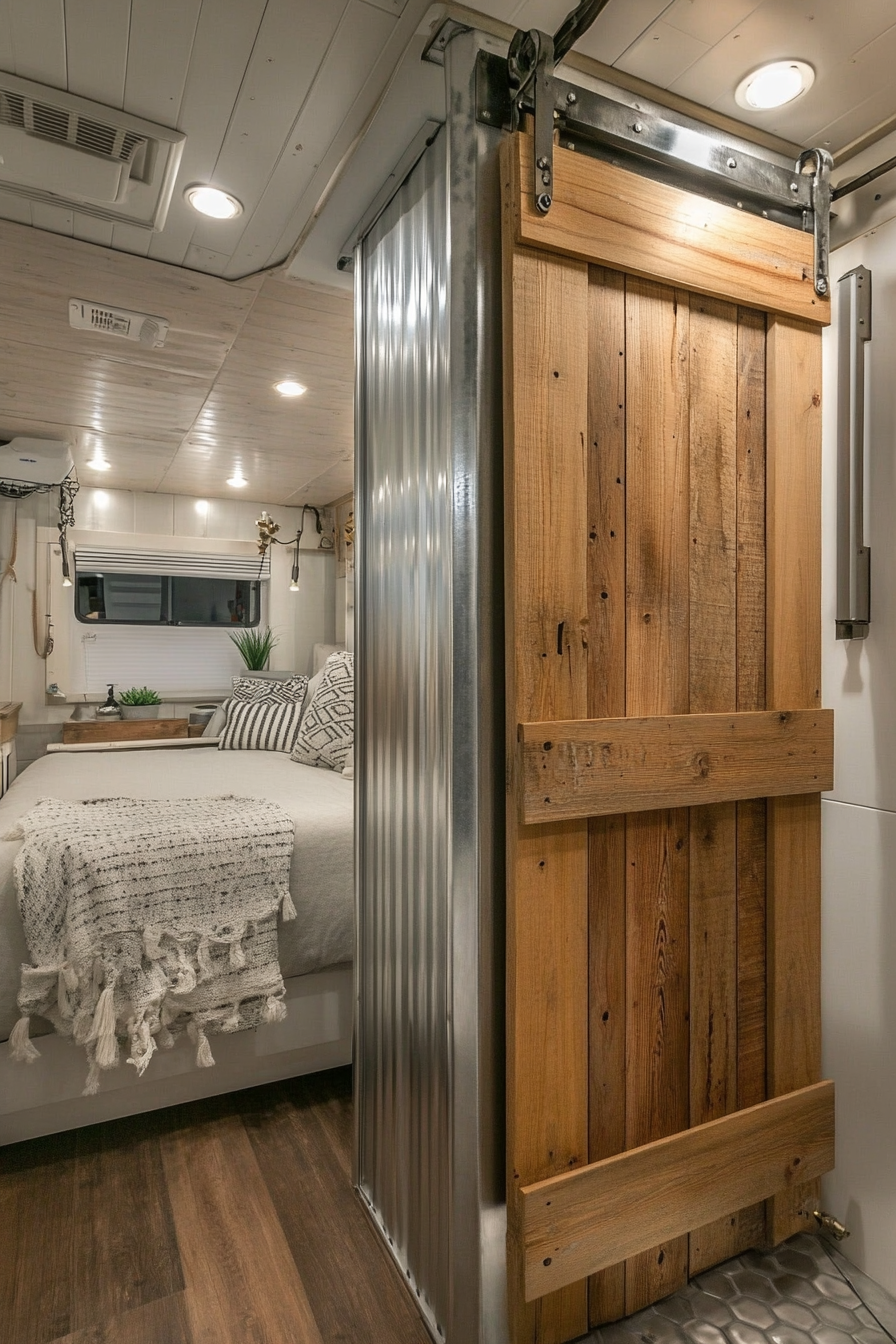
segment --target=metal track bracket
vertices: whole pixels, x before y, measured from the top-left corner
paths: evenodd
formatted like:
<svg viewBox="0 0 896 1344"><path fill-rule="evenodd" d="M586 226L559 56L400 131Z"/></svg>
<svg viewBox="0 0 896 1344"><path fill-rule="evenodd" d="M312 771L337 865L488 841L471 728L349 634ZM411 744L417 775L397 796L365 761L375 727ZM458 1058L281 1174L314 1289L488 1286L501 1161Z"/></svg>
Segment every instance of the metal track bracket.
<svg viewBox="0 0 896 1344"><path fill-rule="evenodd" d="M819 296L829 293L829 229L831 156L823 149L807 150L793 166L760 157L739 143L726 142L718 131L688 118L669 119L653 108L637 108L571 82L554 74L552 38L533 29L515 34L507 60L485 50L478 54L476 76L477 119L486 124L516 130L522 113L533 115L536 141L533 201L540 213L547 213L554 195L553 142L556 133L563 147L622 164L641 173L803 231L813 230L815 240L814 285Z"/></svg>
<svg viewBox="0 0 896 1344"><path fill-rule="evenodd" d="M520 112L529 109L534 113L534 160L533 199L537 210L544 215L550 210L553 197L553 165L554 97L553 92L554 48L553 37L536 29L526 32L518 30L510 46L507 63L511 103L510 114L512 128L516 129Z"/></svg>

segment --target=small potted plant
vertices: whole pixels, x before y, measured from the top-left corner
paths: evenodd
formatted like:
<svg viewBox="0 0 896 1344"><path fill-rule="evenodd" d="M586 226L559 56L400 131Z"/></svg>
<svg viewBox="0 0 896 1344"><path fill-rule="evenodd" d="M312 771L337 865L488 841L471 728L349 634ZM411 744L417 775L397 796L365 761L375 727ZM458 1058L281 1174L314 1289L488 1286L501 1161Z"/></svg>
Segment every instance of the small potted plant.
<svg viewBox="0 0 896 1344"><path fill-rule="evenodd" d="M118 700L122 719L152 719L158 716L161 699L157 692L146 687L139 688L134 687L119 693Z"/></svg>
<svg viewBox="0 0 896 1344"><path fill-rule="evenodd" d="M279 642L278 638L268 626L264 631L248 629L230 633L230 638L236 647L248 671L256 674L265 672L272 650Z"/></svg>

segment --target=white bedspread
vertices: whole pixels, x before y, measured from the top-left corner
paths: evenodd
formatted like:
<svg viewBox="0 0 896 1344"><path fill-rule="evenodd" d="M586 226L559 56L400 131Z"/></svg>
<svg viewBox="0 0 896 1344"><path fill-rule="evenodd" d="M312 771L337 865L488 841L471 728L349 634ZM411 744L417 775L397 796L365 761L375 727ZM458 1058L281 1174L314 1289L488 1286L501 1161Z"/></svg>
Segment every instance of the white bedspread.
<svg viewBox="0 0 896 1344"><path fill-rule="evenodd" d="M281 753L200 749L54 754L31 764L0 802L0 836L42 796L69 799L116 796L143 798L203 797L235 794L273 800L295 820L296 842L290 873L290 889L298 918L280 926L280 961L284 978L307 973L351 960L353 953L353 784L332 772L299 765ZM22 841L0 841L0 1040L6 1039L19 1014L15 1003L21 963L29 960L15 898L13 863Z"/></svg>

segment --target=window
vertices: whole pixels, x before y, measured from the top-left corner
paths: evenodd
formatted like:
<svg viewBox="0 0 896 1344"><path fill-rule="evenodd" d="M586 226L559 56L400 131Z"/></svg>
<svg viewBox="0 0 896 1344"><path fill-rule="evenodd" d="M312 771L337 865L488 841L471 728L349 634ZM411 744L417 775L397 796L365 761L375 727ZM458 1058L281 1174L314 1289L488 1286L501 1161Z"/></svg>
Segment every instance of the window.
<svg viewBox="0 0 896 1344"><path fill-rule="evenodd" d="M260 624L261 586L257 580L215 576L99 572L83 569L81 555L76 558L75 612L78 620L85 623L151 625L252 627Z"/></svg>

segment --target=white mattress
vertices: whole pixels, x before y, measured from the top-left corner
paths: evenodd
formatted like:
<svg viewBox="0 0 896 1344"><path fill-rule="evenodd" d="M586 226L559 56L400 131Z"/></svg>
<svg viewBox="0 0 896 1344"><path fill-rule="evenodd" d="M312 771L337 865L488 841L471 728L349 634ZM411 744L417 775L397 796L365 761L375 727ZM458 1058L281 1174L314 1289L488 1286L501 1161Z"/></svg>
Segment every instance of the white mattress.
<svg viewBox="0 0 896 1344"><path fill-rule="evenodd" d="M173 799L231 794L273 800L295 819L296 839L289 883L298 918L280 926L280 961L284 977L305 974L351 960L353 953L353 783L332 772L293 763L286 754L256 751L217 751L208 747L195 749L57 754L44 757L28 767L0 801L0 837L40 798L81 799L120 796ZM18 1016L16 1005L20 965L29 959L16 903L12 864L22 842L0 841L0 1040L5 1040Z"/></svg>

